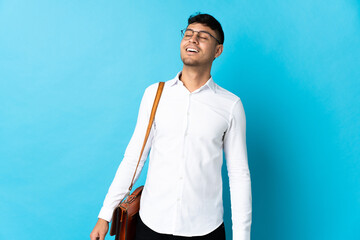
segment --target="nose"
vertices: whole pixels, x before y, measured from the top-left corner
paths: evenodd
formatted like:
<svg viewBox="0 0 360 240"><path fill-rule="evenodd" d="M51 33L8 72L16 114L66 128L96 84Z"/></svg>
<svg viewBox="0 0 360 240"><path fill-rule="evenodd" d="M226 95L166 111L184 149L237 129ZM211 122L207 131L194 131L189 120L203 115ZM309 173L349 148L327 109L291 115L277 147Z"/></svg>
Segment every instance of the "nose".
<svg viewBox="0 0 360 240"><path fill-rule="evenodd" d="M189 40L189 41L197 43L198 41L198 32L194 32L190 39Z"/></svg>

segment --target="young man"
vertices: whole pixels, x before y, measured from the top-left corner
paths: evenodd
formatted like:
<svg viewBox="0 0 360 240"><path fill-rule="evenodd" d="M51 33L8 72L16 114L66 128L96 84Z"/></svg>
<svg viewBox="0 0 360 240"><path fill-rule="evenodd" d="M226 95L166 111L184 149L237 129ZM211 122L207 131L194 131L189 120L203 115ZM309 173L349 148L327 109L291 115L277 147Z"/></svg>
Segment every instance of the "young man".
<svg viewBox="0 0 360 240"><path fill-rule="evenodd" d="M223 219L222 184L221 169L224 151L226 160L230 186L233 233L233 240L250 240L250 235L252 208L251 183L247 157L244 110L240 98L217 85L210 75L213 60L220 56L223 50L224 34L220 23L209 14L198 14L189 18L187 28L182 31L183 37L180 46L180 53L184 68L175 78L166 82L159 104L153 125L139 166L141 170L150 151L149 168L141 199L136 234L136 240L175 239L225 239ZM136 127L114 179L110 187L99 215L99 219L90 236L91 240L99 239L103 240L108 230L108 223L111 219L113 210L127 192L138 160L158 83L149 86L145 91L140 107ZM140 170L135 177L139 178Z"/></svg>

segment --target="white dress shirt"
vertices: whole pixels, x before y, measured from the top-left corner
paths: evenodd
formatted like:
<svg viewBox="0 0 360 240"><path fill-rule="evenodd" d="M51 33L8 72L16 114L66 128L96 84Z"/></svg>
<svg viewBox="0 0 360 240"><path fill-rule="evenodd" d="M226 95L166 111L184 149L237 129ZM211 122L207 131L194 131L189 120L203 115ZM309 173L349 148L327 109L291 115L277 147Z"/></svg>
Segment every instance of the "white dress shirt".
<svg viewBox="0 0 360 240"><path fill-rule="evenodd" d="M198 236L208 234L223 223L222 178L221 173L224 149L229 179L234 240L250 240L250 233L252 217L252 203L250 174L247 161L245 113L240 98L217 85L211 78L202 86L191 93L179 79L180 71L174 79L166 81L153 124L135 179L139 177L140 172L150 152L148 172L140 203L140 216L143 222L153 230L160 233L187 236ZM118 170L105 198L99 217L108 221L111 220L113 210L127 192L140 154L158 84L157 82L146 88L141 102L135 129Z"/></svg>

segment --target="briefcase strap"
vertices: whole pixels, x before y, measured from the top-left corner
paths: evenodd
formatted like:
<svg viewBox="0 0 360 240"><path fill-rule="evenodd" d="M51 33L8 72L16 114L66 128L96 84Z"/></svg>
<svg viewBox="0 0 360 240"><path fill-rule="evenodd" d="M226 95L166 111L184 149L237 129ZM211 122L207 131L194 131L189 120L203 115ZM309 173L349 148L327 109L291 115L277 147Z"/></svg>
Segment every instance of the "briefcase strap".
<svg viewBox="0 0 360 240"><path fill-rule="evenodd" d="M129 189L129 193L130 192L133 186L135 177L136 175L137 169L139 165L140 161L142 155L148 138L150 133L155 115L157 108L162 92L165 83L163 82L159 82L157 92L154 101L148 125L147 130L143 144L139 158L137 164Z"/></svg>

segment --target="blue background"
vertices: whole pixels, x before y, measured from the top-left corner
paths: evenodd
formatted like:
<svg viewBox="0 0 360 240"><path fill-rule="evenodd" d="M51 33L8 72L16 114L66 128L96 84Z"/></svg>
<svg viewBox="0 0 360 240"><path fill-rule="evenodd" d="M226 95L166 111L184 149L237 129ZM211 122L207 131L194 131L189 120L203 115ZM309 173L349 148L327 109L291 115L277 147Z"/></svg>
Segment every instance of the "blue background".
<svg viewBox="0 0 360 240"><path fill-rule="evenodd" d="M1 0L0 6L0 239L88 239L108 188L113 178L135 126L139 104L145 88L152 83L172 79L182 67L179 53L180 29L185 28L188 16L198 11L213 14L221 23L225 32L224 53L214 63L212 74L216 83L236 94L242 99L247 117L247 137L249 164L252 178L253 208L252 240L360 239L360 66L360 31L359 2L354 0L234 1L109 1L39 1ZM225 221L229 240L231 235L230 203L227 174L223 168L224 186ZM146 170L136 185L144 183Z"/></svg>

